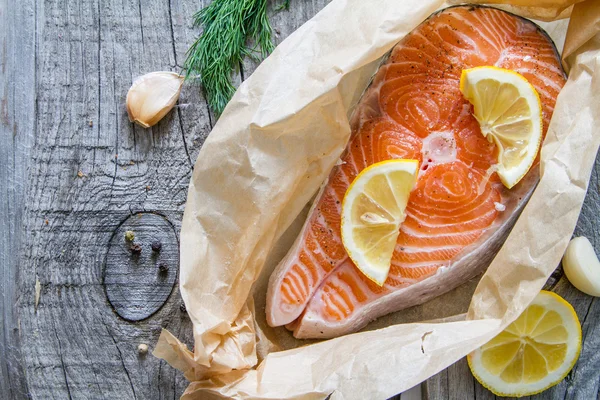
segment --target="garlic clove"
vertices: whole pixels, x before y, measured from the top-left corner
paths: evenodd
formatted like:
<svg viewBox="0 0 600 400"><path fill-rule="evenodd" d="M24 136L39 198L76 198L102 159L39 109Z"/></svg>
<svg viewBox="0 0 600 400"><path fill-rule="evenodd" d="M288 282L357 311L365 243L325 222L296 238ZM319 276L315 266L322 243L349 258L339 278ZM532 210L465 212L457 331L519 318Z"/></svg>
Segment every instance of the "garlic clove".
<svg viewBox="0 0 600 400"><path fill-rule="evenodd" d="M175 105L179 97L184 80L184 77L172 72L164 71L159 71L146 74L136 79L133 83L127 95L126 103L129 120L145 128L151 127L160 121Z"/></svg>
<svg viewBox="0 0 600 400"><path fill-rule="evenodd" d="M562 261L564 271L568 279L576 288L585 293L592 296L600 297L600 262L590 241L585 237L578 237L571 240L568 246Z"/></svg>

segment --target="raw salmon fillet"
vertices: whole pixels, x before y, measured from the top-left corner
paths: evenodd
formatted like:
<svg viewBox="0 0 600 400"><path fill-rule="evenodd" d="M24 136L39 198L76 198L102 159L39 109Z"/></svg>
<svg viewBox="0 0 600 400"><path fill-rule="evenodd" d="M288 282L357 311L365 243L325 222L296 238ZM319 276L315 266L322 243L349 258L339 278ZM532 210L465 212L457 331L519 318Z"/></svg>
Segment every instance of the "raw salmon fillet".
<svg viewBox="0 0 600 400"><path fill-rule="evenodd" d="M381 315L419 304L450 290L482 271L495 255L539 179L539 164L534 165L524 179L511 190L505 189L490 167L497 161L497 148L483 137L470 105L458 89L462 69L490 65L514 70L526 77L539 93L542 104L545 135L557 96L566 80L554 44L543 31L530 21L494 8L460 6L446 9L433 15L397 44L376 74L353 114L351 139L344 154L324 185L296 242L271 277L267 297L267 320L270 326L287 325L297 338L328 338L355 331ZM340 231L341 203L347 189L359 172L371 164L394 158L418 159L420 163L419 177L409 200L406 219L401 225L389 275L382 288L372 282L359 271L348 257L342 243Z"/></svg>

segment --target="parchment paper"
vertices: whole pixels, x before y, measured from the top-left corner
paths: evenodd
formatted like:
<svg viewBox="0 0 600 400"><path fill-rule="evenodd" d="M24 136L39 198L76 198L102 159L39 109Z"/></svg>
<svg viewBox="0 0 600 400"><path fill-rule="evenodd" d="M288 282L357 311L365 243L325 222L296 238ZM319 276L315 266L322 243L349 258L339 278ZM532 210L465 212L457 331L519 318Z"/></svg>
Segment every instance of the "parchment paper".
<svg viewBox="0 0 600 400"><path fill-rule="evenodd" d="M365 0L335 0L285 40L240 87L203 146L197 160L190 184L181 235L181 291L194 327L195 351L190 351L167 331L163 331L153 354L181 370L191 382L183 399L237 398L252 399L321 399L332 393L332 399L386 398L416 385L485 343L515 319L536 295L559 262L574 229L600 141L593 128L600 124L600 4L589 0L571 7L575 1L555 0L506 1L513 11L547 20L573 13L571 20L543 24L561 49L568 23L565 64L571 67L569 78L559 96L541 155L541 181L508 239L478 284L476 279L431 302L382 318L369 326L366 331L321 342L296 340L283 328L269 328L264 321L265 285L271 270L287 251L306 215L306 207L344 149L350 133L349 115L383 57L400 39L445 3L439 0L379 0L376 6Z"/></svg>

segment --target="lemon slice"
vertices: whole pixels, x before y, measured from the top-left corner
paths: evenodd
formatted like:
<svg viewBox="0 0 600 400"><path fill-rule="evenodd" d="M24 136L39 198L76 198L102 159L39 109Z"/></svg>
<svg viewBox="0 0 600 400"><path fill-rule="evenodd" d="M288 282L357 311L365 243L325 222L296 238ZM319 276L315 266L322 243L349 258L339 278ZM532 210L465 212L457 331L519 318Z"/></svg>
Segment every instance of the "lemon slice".
<svg viewBox="0 0 600 400"><path fill-rule="evenodd" d="M510 189L522 179L534 163L539 149L542 137L542 114L541 103L538 93L525 77L513 71L490 66L462 70L460 89L464 96L474 107L474 115L479 123L482 133L491 143L495 143L498 149L498 159L497 172L504 185Z"/></svg>
<svg viewBox="0 0 600 400"><path fill-rule="evenodd" d="M485 345L468 355L468 362L474 376L481 384L498 396L525 396L539 393L560 382L573 367L580 354L582 336L580 323L572 306L557 294L542 290L531 304L511 325Z"/></svg>
<svg viewBox="0 0 600 400"><path fill-rule="evenodd" d="M341 227L342 240L349 256L355 264L369 279L382 286L386 279L389 271L392 256L399 233L399 227L405 218L405 209L412 189L416 181L419 164L418 160L395 159L381 162L372 165L365 169L357 176L348 189L343 199Z"/></svg>

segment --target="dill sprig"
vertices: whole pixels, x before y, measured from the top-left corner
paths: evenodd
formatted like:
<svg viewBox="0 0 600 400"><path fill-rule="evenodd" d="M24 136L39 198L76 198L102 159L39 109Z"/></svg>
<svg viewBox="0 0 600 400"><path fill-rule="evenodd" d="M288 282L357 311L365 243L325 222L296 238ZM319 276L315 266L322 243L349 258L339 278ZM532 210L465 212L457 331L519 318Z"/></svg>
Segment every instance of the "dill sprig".
<svg viewBox="0 0 600 400"><path fill-rule="evenodd" d="M188 51L184 67L186 78L199 78L205 92L209 105L217 114L221 113L235 92L231 74L240 67L242 60L247 56L257 60L259 53L264 59L273 49L273 44L271 40L272 31L266 12L267 0L213 0L210 4L194 14L194 26L203 28L202 34L193 44ZM251 47L248 43L255 43Z"/></svg>

